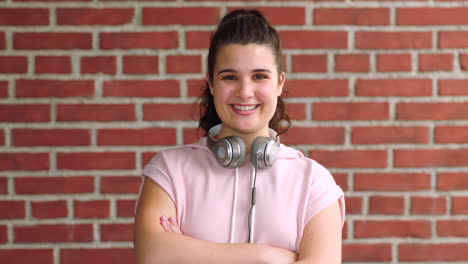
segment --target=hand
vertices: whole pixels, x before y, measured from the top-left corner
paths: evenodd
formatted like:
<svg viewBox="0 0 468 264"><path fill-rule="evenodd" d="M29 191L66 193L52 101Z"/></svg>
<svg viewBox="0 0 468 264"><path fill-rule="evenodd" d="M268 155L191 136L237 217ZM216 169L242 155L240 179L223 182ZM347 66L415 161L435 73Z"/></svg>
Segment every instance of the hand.
<svg viewBox="0 0 468 264"><path fill-rule="evenodd" d="M162 216L160 219L160 223L163 228L166 232L170 232L175 233L182 234L181 230L180 230L179 226L174 217L169 217L169 219L166 218L168 217Z"/></svg>

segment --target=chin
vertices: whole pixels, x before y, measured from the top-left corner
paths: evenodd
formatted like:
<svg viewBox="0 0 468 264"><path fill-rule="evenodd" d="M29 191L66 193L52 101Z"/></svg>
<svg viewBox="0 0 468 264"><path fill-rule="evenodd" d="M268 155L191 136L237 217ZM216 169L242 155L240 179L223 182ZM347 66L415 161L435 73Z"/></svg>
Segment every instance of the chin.
<svg viewBox="0 0 468 264"><path fill-rule="evenodd" d="M242 134L252 134L260 132L264 130L266 126L261 126L261 127L253 125L249 125L244 123L245 124L234 126L230 126L230 127L232 130ZM266 125L267 129L268 127L268 125Z"/></svg>

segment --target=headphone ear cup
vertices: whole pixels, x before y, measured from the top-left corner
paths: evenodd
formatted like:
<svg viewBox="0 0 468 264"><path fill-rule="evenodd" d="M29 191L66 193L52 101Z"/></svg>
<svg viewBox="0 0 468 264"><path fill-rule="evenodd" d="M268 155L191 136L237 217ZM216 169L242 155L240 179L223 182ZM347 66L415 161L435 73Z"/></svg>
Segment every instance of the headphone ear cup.
<svg viewBox="0 0 468 264"><path fill-rule="evenodd" d="M254 165L256 164L261 169L267 168L272 166L275 162L278 150L278 145L275 141L268 137L257 137L254 141L251 148L251 160Z"/></svg>
<svg viewBox="0 0 468 264"><path fill-rule="evenodd" d="M245 159L245 145L241 138L234 136L230 136L222 139L217 142L215 146L214 153L219 163L223 166L229 168L234 168L238 167L244 163Z"/></svg>
<svg viewBox="0 0 468 264"><path fill-rule="evenodd" d="M209 131L207 137L207 145L210 151L214 154L216 159L221 166L229 168L235 168L240 166L244 163L245 159L245 145L243 141L240 137L232 136L226 137L216 141L215 135L219 134L221 127L221 123L212 127Z"/></svg>

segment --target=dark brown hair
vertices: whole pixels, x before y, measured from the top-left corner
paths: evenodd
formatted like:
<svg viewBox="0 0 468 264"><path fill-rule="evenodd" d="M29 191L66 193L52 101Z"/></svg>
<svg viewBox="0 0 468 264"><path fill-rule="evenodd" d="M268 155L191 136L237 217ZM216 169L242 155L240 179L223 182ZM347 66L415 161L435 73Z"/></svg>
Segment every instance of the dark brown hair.
<svg viewBox="0 0 468 264"><path fill-rule="evenodd" d="M254 44L267 45L271 47L273 51L277 68L278 74L283 73L283 65L281 43L278 32L273 28L260 11L240 9L231 12L223 17L211 39L210 44L207 62L208 66L208 78L212 83L217 53L223 46L230 44ZM210 128L222 122L217 114L214 103L214 99L210 92L209 84L206 82L201 96L199 128L203 128L206 136ZM269 123L269 127L281 134L287 131L290 126L290 119L286 112L286 108L282 96L279 96L275 113ZM280 122L286 122L285 128Z"/></svg>

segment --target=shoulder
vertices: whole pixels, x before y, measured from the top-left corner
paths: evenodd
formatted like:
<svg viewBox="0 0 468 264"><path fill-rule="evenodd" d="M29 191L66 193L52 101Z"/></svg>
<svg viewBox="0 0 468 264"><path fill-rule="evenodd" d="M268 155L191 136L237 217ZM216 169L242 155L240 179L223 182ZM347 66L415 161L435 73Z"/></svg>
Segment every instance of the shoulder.
<svg viewBox="0 0 468 264"><path fill-rule="evenodd" d="M329 174L328 170L321 164L312 158L307 157L300 151L294 148L289 146L281 145L280 152L277 159L281 160L286 164L293 170L303 170L304 173L323 174Z"/></svg>
<svg viewBox="0 0 468 264"><path fill-rule="evenodd" d="M168 149L163 150L157 153L150 161L146 166L157 166L166 165L171 166L179 164L193 161L194 162L207 157L209 155L209 151L205 144L203 139L198 142L193 144L189 144Z"/></svg>

